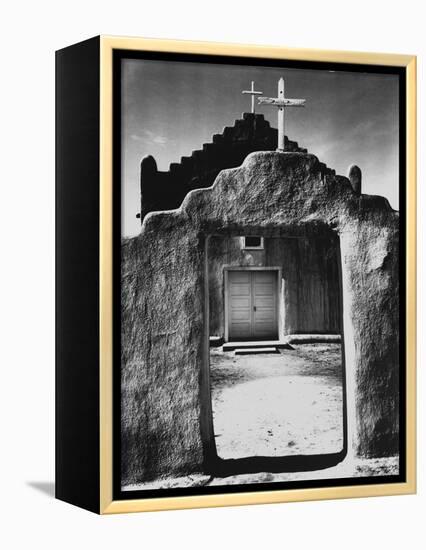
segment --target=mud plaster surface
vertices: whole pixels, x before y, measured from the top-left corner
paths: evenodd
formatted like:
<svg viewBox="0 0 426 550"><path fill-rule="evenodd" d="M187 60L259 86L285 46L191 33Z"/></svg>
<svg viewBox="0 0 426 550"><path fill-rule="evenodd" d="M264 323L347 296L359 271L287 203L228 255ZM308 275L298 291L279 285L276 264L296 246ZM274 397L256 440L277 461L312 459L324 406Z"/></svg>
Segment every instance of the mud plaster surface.
<svg viewBox="0 0 426 550"><path fill-rule="evenodd" d="M206 471L214 464L213 442L214 438L208 386L205 267L207 237L215 234L231 236L262 234L269 237L311 237L333 231L339 239L342 274L343 326L347 372L349 445L353 456L373 459L394 456L399 452L399 217L382 197L355 194L348 178L332 174L315 156L306 154L269 152L249 154L240 168L221 171L212 187L191 191L178 210L152 213L145 217L140 236L123 241L122 253L121 344L121 478L123 486L156 480L165 476L182 477Z"/></svg>

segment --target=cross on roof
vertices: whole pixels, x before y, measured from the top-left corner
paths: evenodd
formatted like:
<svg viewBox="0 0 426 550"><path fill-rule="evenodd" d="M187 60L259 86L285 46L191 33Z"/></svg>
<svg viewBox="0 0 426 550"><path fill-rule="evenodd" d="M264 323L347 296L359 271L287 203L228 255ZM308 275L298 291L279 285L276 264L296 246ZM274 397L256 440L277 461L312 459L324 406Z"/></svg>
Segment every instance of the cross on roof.
<svg viewBox="0 0 426 550"><path fill-rule="evenodd" d="M255 96L264 94L260 91L255 91L254 86L254 81L251 81L251 90L246 90L242 91L242 94L246 94L251 95L251 112L254 113L255 113L255 101L254 103Z"/></svg>
<svg viewBox="0 0 426 550"><path fill-rule="evenodd" d="M304 107L306 100L304 99L290 99L285 97L285 88L284 79L280 78L278 85L278 97L274 98L264 97L258 98L259 105L270 105L278 108L278 144L277 151L285 151L284 130L284 121L285 123L284 114L285 108L290 107Z"/></svg>

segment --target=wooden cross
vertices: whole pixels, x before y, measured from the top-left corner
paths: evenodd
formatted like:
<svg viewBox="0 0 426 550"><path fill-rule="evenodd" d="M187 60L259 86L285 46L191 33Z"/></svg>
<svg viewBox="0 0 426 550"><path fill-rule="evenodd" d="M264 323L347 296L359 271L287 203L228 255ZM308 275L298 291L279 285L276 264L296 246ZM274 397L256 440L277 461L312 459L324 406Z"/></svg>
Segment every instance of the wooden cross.
<svg viewBox="0 0 426 550"><path fill-rule="evenodd" d="M256 95L261 95L264 93L260 91L255 91L254 86L254 81L251 81L251 90L246 90L242 91L242 94L246 94L251 95L251 112L254 113L255 113L255 104L254 100Z"/></svg>
<svg viewBox="0 0 426 550"><path fill-rule="evenodd" d="M285 90L284 79L280 78L278 85L278 97L276 98L263 97L258 99L259 104L271 105L278 108L278 144L277 151L285 151L284 130L284 112L286 107L304 107L306 100L304 99L290 99L285 97Z"/></svg>

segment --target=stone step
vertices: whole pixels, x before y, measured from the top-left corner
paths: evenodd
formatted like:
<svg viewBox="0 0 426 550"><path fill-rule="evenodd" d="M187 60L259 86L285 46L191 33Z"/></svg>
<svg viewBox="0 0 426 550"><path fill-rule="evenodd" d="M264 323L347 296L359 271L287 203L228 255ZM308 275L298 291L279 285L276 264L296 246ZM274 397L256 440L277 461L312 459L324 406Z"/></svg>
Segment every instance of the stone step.
<svg viewBox="0 0 426 550"><path fill-rule="evenodd" d="M258 354L275 353L279 353L279 350L275 347L264 347L260 348L245 348L241 349L239 348L235 349L235 355L241 355Z"/></svg>
<svg viewBox="0 0 426 550"><path fill-rule="evenodd" d="M224 140L224 138L222 134L214 134L212 140L214 145L221 144Z"/></svg>
<svg viewBox="0 0 426 550"><path fill-rule="evenodd" d="M223 344L223 351L233 351L237 349L247 349L268 348L273 347L279 349L283 348L286 349L292 349L286 340L272 340L270 341L248 341L230 342Z"/></svg>
<svg viewBox="0 0 426 550"><path fill-rule="evenodd" d="M210 347L220 347L223 343L223 338L219 336L211 336L210 335L209 340Z"/></svg>
<svg viewBox="0 0 426 550"><path fill-rule="evenodd" d="M290 344L299 344L322 343L341 343L341 334L291 334L287 335L287 339Z"/></svg>

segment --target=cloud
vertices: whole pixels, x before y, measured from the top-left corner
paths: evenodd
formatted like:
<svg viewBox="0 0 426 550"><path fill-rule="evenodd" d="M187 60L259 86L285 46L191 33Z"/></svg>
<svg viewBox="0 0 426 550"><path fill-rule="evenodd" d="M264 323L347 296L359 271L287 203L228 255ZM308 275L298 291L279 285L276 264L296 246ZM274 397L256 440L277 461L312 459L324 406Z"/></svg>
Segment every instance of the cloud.
<svg viewBox="0 0 426 550"><path fill-rule="evenodd" d="M163 147L167 144L169 140L165 136L159 135L151 131L147 130L143 130L143 135L135 134L131 134L130 138L135 141L142 142L146 144L149 143L154 143L162 147Z"/></svg>
<svg viewBox="0 0 426 550"><path fill-rule="evenodd" d="M161 145L165 145L168 141L166 137L162 136L155 136L153 139L154 143L160 144Z"/></svg>

